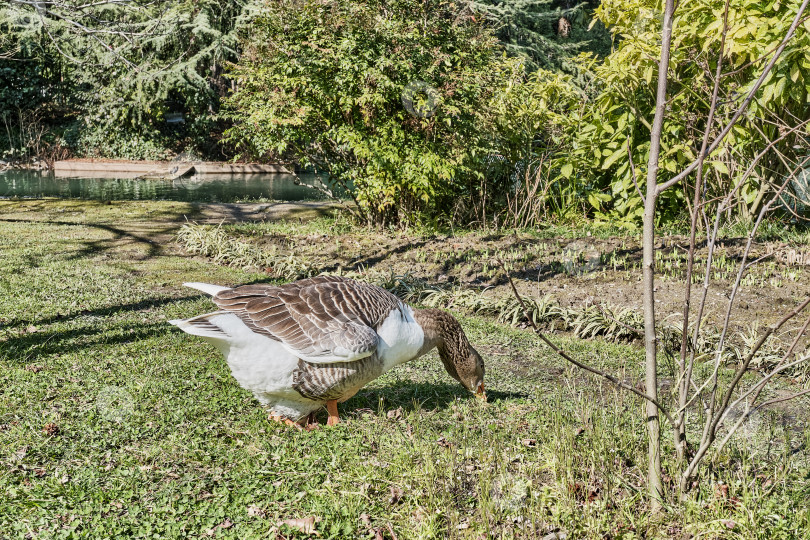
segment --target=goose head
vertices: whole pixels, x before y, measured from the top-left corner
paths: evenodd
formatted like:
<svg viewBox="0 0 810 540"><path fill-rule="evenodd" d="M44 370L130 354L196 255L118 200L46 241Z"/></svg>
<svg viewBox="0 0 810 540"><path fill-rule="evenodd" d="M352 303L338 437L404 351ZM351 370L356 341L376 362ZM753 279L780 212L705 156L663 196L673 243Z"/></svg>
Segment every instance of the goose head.
<svg viewBox="0 0 810 540"><path fill-rule="evenodd" d="M485 369L483 360L478 352L472 347L458 321L450 314L437 309L425 309L415 311L415 318L422 328L425 334L425 344L422 352L426 352L434 347L438 349L439 356L448 374L461 383L463 387L475 394L477 398L486 401L484 382Z"/></svg>

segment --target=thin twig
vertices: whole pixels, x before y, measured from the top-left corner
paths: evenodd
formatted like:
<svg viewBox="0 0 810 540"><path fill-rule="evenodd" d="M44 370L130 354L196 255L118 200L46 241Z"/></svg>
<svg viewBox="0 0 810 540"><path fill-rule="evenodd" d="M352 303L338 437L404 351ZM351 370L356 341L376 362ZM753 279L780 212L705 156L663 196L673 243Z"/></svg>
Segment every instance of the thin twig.
<svg viewBox="0 0 810 540"><path fill-rule="evenodd" d="M682 379L679 386L679 402L680 410L675 443L679 462L683 461L685 455L686 435L686 404L688 400L689 387L692 380L693 364L691 360L687 368L686 360L689 319L691 304L691 284L694 265L694 261L698 215L703 186L703 165L710 134L716 112L726 39L728 31L728 17L730 0L726 0L724 8L723 27L709 114L699 154L693 206L690 213L690 239L685 286L681 343L679 358L679 372Z"/></svg>
<svg viewBox="0 0 810 540"><path fill-rule="evenodd" d="M803 395L810 393L810 389L807 389L785 397L777 398L767 401L748 411L739 418L735 425L730 428L728 432L721 442L716 447L715 451L718 452L724 447L733 435L739 428L745 420L760 409L773 404L794 399Z"/></svg>
<svg viewBox="0 0 810 540"><path fill-rule="evenodd" d="M747 391L740 396L736 401L729 406L729 410L735 408L743 400L747 398L750 394L754 393L751 403L755 402L769 380L779 373L803 362L807 359L801 359L786 365L784 363L792 354L800 340L807 330L810 325L810 316L804 324L795 337L790 347L785 353L777 364L772 368L771 372Z"/></svg>
<svg viewBox="0 0 810 540"><path fill-rule="evenodd" d="M774 325L769 328L752 349L737 370L733 379L722 397L720 406L716 409L717 415L713 409L707 420L705 433L699 448L683 474L685 478L690 478L694 473L695 469L714 441L718 425L728 409L731 395L747 370L753 357L769 336L804 309L810 302L810 296L804 302ZM780 370L787 367L783 366Z"/></svg>
<svg viewBox="0 0 810 540"><path fill-rule="evenodd" d="M794 399L803 395L810 393L810 388L805 390L801 391L791 395L779 398L775 398L771 400L765 402L758 406L757 409L768 406L769 405Z"/></svg>
<svg viewBox="0 0 810 540"><path fill-rule="evenodd" d="M673 419L662 404L635 388L621 381L614 376L598 369L583 363L575 359L548 339L540 330L534 322L528 311L522 298L518 292L510 275L506 270L502 260L497 259L509 282L513 292L520 304L524 314L537 335L541 338L541 340L560 356L569 362L584 370L604 378L623 389L627 390L654 404L670 423L674 425Z"/></svg>

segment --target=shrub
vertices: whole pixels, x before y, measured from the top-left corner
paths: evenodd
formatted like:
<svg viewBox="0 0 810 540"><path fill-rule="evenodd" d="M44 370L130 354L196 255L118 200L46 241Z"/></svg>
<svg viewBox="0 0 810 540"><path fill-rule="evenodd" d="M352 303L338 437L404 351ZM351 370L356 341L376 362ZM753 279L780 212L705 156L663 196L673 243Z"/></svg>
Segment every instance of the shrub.
<svg viewBox="0 0 810 540"><path fill-rule="evenodd" d="M244 36L244 54L232 72L237 89L228 102L234 124L227 137L253 155L281 157L327 174L332 182L352 193L363 219L376 224L413 221L420 217L448 216L458 197L471 197L482 175L477 169L481 157L490 152L486 105L499 85L496 76L507 62L492 32L471 12L450 2L405 0L340 0L326 3L315 0L269 2Z"/></svg>

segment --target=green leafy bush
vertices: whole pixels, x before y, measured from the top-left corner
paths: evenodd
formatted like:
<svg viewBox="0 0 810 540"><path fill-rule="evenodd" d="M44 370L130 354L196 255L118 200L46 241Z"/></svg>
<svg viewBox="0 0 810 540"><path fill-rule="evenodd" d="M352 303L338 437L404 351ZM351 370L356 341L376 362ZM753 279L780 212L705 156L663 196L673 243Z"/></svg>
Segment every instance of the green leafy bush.
<svg viewBox="0 0 810 540"><path fill-rule="evenodd" d="M643 192L660 50L661 19L656 1L603 0L595 15L611 29L618 46L603 62L592 62L591 69L600 93L573 117L568 152L557 162L560 177L573 178L589 191L588 200L598 218L638 223L643 210L636 184ZM701 0L679 5L674 22L672 56L669 67L670 92L663 132L660 166L665 175L679 172L698 155L705 129L718 58L724 63L717 118L711 133L716 134L724 126L744 98L785 34L800 2L796 1L763 3L752 0L732 0L730 4L728 38L721 56L720 41L723 25L724 0ZM785 129L809 116L807 79L810 74L810 25L805 20L759 91L748 114L735 126L727 139L705 163L710 195L724 194L739 183L752 158ZM758 210L765 194L808 150L801 131L779 143L741 187L734 211L744 219ZM685 207L685 199L691 200L690 184L684 183L681 190L668 190L659 201L661 220L672 220Z"/></svg>
<svg viewBox="0 0 810 540"><path fill-rule="evenodd" d="M565 151L566 134L570 124L570 111L576 111L583 95L572 83L571 76L540 70L525 76L520 65L512 65L512 72L502 75L502 85L487 107L494 137L492 143L500 158L487 169L487 180L495 199L490 206L504 215L500 222L517 227L531 227L552 216L565 217L578 208L582 197L580 188L575 182L550 176L549 171L552 156Z"/></svg>
<svg viewBox="0 0 810 540"><path fill-rule="evenodd" d="M476 171L482 157L489 152L492 138L488 131L487 104L501 84L499 76L506 61L493 33L470 12L451 2L406 0L320 1L304 0L270 2L246 34L243 57L233 69L237 90L228 102L235 126L227 133L230 140L242 144L247 153L260 156L280 156L325 173L353 195L364 218L372 223L411 222L421 217L451 215L458 198L474 197L482 175Z"/></svg>

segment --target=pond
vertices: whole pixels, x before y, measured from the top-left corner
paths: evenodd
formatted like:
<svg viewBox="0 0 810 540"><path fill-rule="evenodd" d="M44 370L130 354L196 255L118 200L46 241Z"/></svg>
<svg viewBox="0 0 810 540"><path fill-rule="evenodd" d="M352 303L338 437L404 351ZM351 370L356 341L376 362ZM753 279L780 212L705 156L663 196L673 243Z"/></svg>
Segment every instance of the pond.
<svg viewBox="0 0 810 540"><path fill-rule="evenodd" d="M205 174L171 180L152 179L57 177L50 173L41 173L37 171L0 171L0 198L33 198L50 197L98 200L172 200L190 202L236 202L268 199L290 201L316 200L326 198L315 190L294 183L295 176L290 174ZM315 175L300 174L301 181L312 184Z"/></svg>

